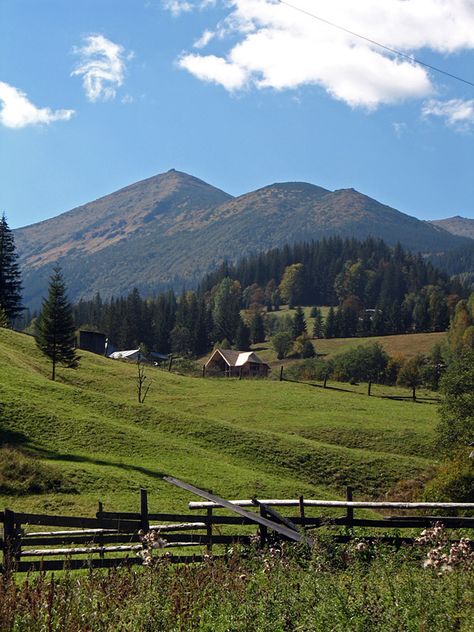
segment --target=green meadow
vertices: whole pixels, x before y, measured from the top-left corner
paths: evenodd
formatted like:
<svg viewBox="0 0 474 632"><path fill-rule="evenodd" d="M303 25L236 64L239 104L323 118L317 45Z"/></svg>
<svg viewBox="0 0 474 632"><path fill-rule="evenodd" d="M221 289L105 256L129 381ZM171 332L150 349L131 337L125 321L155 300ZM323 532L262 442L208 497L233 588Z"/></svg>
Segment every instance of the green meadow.
<svg viewBox="0 0 474 632"><path fill-rule="evenodd" d="M59 369L57 382L49 381L50 366L37 349L33 338L0 328L0 490L0 505L17 510L93 514L100 499L108 510L132 510L137 507L139 487L150 490L150 510L184 510L191 496L162 481L163 474L170 474L229 498L306 496L316 498L342 498L346 485L352 485L358 498L380 498L389 493L399 481L420 477L436 464L434 444L437 408L434 404L387 400L358 393L318 388L310 385L272 380L243 380L184 376L150 367L145 370L153 382L145 403L138 404L136 390L136 366L82 352L79 370Z"/></svg>

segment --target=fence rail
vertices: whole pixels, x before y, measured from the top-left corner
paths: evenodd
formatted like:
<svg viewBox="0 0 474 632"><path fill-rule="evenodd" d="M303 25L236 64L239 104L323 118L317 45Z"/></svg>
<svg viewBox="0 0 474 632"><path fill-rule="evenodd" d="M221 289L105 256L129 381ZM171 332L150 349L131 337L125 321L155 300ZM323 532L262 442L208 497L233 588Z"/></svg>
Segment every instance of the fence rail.
<svg viewBox="0 0 474 632"><path fill-rule="evenodd" d="M164 550L170 562L177 563L199 562L203 559L203 547L208 554L213 552L213 546L230 546L236 543L248 545L256 536L263 547L272 533L280 538L311 543L310 531L328 526L345 527L346 531L332 536L336 542L345 542L353 537L350 530L357 527L373 530L417 529L431 526L436 522L442 522L447 529L474 529L474 517L434 515L395 515L366 518L354 517L355 509L452 510L474 510L474 503L436 503L360 502L352 500L352 490L348 488L346 501L332 501L305 499L302 495L298 499L226 500L172 478L166 478L170 482L208 500L189 503L190 513L154 513L148 511L148 498L145 490L140 490L140 512L106 512L100 502L95 518L16 512L6 509L0 513L0 523L3 527L3 536L0 540L0 549L3 553L2 572L55 571L64 569L103 568L141 564L143 560L140 553L144 548L140 531L157 531L162 537ZM400 545L414 541L412 537L402 537L398 534L378 536L371 532L366 539ZM308 515L316 508L345 509L344 515L337 517ZM258 531L252 533L221 533L221 527L227 529L238 526L257 527ZM271 507L299 508L298 515L290 517L281 515ZM170 554L167 549L195 548L193 554ZM63 528L48 531L28 530L33 526ZM242 507L254 507L258 511L247 511ZM218 513L225 508L233 515ZM193 510L206 510L201 514L196 514Z"/></svg>

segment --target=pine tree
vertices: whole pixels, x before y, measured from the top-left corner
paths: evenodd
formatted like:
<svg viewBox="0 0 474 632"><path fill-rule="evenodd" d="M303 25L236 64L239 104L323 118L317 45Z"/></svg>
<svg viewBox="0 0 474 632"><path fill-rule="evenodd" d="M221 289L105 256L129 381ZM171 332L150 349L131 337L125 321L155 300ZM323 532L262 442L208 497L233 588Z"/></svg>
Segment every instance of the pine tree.
<svg viewBox="0 0 474 632"><path fill-rule="evenodd" d="M295 340L307 332L306 322L302 308L298 306L295 312L292 324L292 331L293 339Z"/></svg>
<svg viewBox="0 0 474 632"><path fill-rule="evenodd" d="M331 305L326 318L325 327L325 338L332 338L336 337L336 318L334 309Z"/></svg>
<svg viewBox="0 0 474 632"><path fill-rule="evenodd" d="M237 326L235 345L236 349L240 351L248 351L250 347L250 330L248 326L244 323L242 319L240 319L238 327Z"/></svg>
<svg viewBox="0 0 474 632"><path fill-rule="evenodd" d="M15 249L14 238L12 233L8 226L4 213L0 220L0 307L4 312L9 323L22 312L21 298L21 277L19 267L17 262L18 256Z"/></svg>
<svg viewBox="0 0 474 632"><path fill-rule="evenodd" d="M253 315L250 325L250 334L251 340L253 344L257 343L261 343L265 341L265 330L263 316L258 312Z"/></svg>
<svg viewBox="0 0 474 632"><path fill-rule="evenodd" d="M66 288L61 271L58 265L54 270L49 282L48 297L44 299L37 323L36 340L37 346L52 361L52 380L55 380L57 363L70 368L77 368L79 359L76 354L75 345L75 332L71 306L66 295Z"/></svg>
<svg viewBox="0 0 474 632"><path fill-rule="evenodd" d="M313 338L322 338L324 330L323 327L323 319L321 311L318 307L314 307L312 311L314 315L313 328L312 332Z"/></svg>

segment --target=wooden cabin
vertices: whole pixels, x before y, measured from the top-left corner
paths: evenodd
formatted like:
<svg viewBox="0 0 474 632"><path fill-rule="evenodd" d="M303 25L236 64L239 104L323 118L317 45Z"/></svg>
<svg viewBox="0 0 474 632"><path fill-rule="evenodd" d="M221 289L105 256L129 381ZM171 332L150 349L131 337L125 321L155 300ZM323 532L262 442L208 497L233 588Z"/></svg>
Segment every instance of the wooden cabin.
<svg viewBox="0 0 474 632"><path fill-rule="evenodd" d="M211 355L205 366L205 372L211 374L221 374L230 377L267 377L270 369L269 365L261 360L254 352L243 352L234 350L220 349L216 349Z"/></svg>

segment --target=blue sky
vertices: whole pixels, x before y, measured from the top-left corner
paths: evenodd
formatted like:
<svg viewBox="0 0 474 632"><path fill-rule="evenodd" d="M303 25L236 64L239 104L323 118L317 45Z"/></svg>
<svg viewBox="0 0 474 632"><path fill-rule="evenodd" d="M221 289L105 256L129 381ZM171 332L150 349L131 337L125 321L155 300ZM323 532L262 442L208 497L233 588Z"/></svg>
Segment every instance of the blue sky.
<svg viewBox="0 0 474 632"><path fill-rule="evenodd" d="M302 180L332 189L352 187L398 209L427 220L460 214L474 219L474 88L417 66L286 6L270 0L129 0L0 0L0 209L5 211L12 228L51 217L143 178L174 168L188 172L235 195L278 181ZM293 0L291 4L474 82L474 4L469 0L345 0Z"/></svg>

